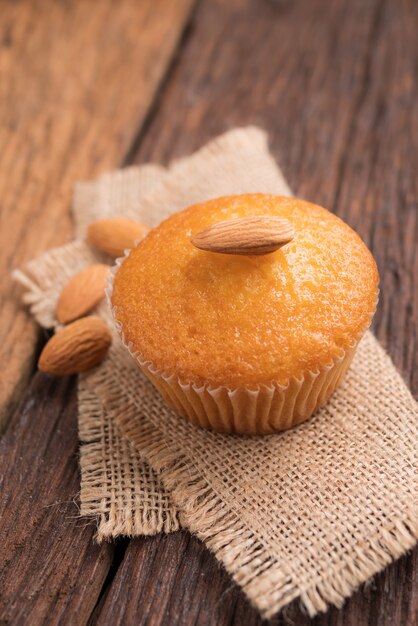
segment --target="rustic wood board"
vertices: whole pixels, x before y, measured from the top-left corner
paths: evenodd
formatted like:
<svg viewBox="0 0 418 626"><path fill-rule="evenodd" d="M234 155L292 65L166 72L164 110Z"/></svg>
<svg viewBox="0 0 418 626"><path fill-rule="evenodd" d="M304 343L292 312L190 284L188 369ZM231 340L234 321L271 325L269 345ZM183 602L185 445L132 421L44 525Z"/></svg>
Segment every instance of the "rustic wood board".
<svg viewBox="0 0 418 626"><path fill-rule="evenodd" d="M374 329L417 396L418 240L416 171L418 162L416 101L418 93L416 30L418 6L413 0L294 0L201 0L193 15L190 2L159 2L121 3L113 25L108 23L110 1L93 13L84 1L39 13L33 26L34 3L5 4L13 40L26 41L29 25L36 31L25 54L4 35L7 53L0 70L19 74L29 86L20 124L9 122L12 138L0 160L7 172L18 149L22 159L10 181L6 215L16 214L16 231L2 252L10 265L68 236L69 186L75 181L123 162L166 161L188 153L221 131L254 122L268 129L273 151L296 193L331 208L358 230L376 255L382 278L382 295ZM7 563L0 574L0 623L27 624L63 624L260 625L262 621L215 559L198 540L184 532L150 538L127 539L98 547L92 541L95 527L77 519L76 494L78 485L75 380L55 382L37 373L12 417L3 440L0 472L3 476L2 552ZM293 602L271 625L412 626L418 622L418 553L417 549L390 566L344 605L310 621ZM25 316L11 299L3 329L9 328L10 343L4 345L12 363L30 362L35 334ZM44 61L64 46L65 65L52 63L44 83L51 95L41 107L43 89L28 80L33 73L30 56L40 47L52 21L58 31L53 47L42 52ZM139 67L149 66L154 55L162 54L138 91L131 89ZM81 66L82 82L70 71L71 86L61 94L63 70ZM8 377L6 396L14 399L19 370L17 364ZM103 58L106 76L85 87L96 71L91 68ZM166 18L160 26L151 5L163 7ZM95 50L82 55L79 47L94 37ZM150 31L144 41L136 38L144 18ZM120 38L126 27L129 32L130 56ZM124 103L115 104L114 95L122 90ZM58 129L64 136L60 143L52 140ZM181 33L191 15L192 23L181 40ZM105 44L109 39L120 43L109 49ZM170 72L158 90L171 58ZM81 127L73 121L81 114L83 119ZM68 164L68 153L78 156ZM24 189L22 177L32 182ZM55 232L48 227L54 218ZM36 144L28 142L34 132Z"/></svg>
<svg viewBox="0 0 418 626"><path fill-rule="evenodd" d="M1 311L0 340L0 422L23 388L32 368L38 330L19 306L18 290L13 287L9 276L12 269L49 247L65 242L71 235L72 229L69 211L70 192L74 182L120 165L137 138L175 50L191 11L194 0L177 0L173 3L162 0L123 0L117 3L107 0L92 4L85 0L69 3L44 0L37 2L27 0L18 3L1 2L0 39L2 43L0 65L0 180L1 224L0 266L5 269L0 284L0 301L6 302Z"/></svg>
<svg viewBox="0 0 418 626"><path fill-rule="evenodd" d="M94 526L79 518L76 500L79 487L79 476L77 464L77 449L76 396L74 392L74 379L57 381L44 375L36 374L27 393L25 401L19 408L19 419L9 428L0 445L0 456L2 465L1 532L0 537L2 554L0 578L1 598L1 623L64 623L71 615L71 623L84 624L92 611L112 562L114 547L110 544L99 547L93 542Z"/></svg>

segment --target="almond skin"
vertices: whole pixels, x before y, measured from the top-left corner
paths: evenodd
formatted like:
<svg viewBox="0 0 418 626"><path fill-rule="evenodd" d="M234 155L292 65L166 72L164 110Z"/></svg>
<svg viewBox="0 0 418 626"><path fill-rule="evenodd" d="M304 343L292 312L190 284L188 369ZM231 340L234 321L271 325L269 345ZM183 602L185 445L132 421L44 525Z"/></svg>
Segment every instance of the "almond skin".
<svg viewBox="0 0 418 626"><path fill-rule="evenodd" d="M57 302L56 311L56 317L59 322L63 324L73 321L83 316L96 306L104 296L105 280L109 270L109 266L102 264L95 264L85 268L73 276L64 287Z"/></svg>
<svg viewBox="0 0 418 626"><path fill-rule="evenodd" d="M143 239L149 230L147 227L140 223L126 218L111 218L97 221L89 225L87 231L87 239L92 247L113 257L119 257L124 256L125 249L130 249L135 246L135 241Z"/></svg>
<svg viewBox="0 0 418 626"><path fill-rule="evenodd" d="M295 234L293 226L287 219L275 216L254 216L222 221L200 231L191 238L191 243L196 247L202 250L226 254L243 255L264 255L275 251L291 241Z"/></svg>
<svg viewBox="0 0 418 626"><path fill-rule="evenodd" d="M64 328L52 337L45 346L38 361L38 368L45 373L58 376L76 374L90 369L97 365L104 359L111 344L112 339L110 331L105 323L99 317L89 316L76 321Z"/></svg>

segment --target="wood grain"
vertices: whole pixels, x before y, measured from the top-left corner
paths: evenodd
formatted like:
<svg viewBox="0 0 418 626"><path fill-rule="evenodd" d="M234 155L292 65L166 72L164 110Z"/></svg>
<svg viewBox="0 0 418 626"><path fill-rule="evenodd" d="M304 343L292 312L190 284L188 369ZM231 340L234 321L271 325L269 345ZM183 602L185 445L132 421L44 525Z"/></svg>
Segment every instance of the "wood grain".
<svg viewBox="0 0 418 626"><path fill-rule="evenodd" d="M371 584L354 595L341 611L332 606L327 614L311 619L302 612L297 602L292 603L275 619L263 622L249 604L246 598L213 556L198 539L185 532L180 532L170 535L135 539L129 543L122 562L90 622L90 626L122 626L133 624L140 626L185 626L259 626L268 624L272 626L382 626L414 626L417 597L417 578L414 574L411 559L404 557L384 572L378 575Z"/></svg>
<svg viewBox="0 0 418 626"><path fill-rule="evenodd" d="M187 21L194 0L177 0L173 3L162 0L122 0L115 5L111 0L93 4L85 0L70 3L47 0L2 3L0 33L0 199L1 207L0 238L0 265L4 272L0 284L1 315L0 334L0 366L2 373L0 385L0 422L10 404L17 399L32 368L37 329L19 305L18 290L11 285L10 271L49 247L69 240L72 232L69 213L70 192L74 183L120 164L139 132Z"/></svg>
<svg viewBox="0 0 418 626"><path fill-rule="evenodd" d="M37 150L19 142L25 156L11 190L25 198L20 230L26 242L37 238L25 233L27 224L51 225L42 215L43 199L60 232L40 234L34 245L38 250L65 235L61 214L68 201L68 190L73 180L110 166L124 150L138 162L168 160L188 153L210 138L233 126L256 123L268 129L273 152L296 193L333 209L359 231L376 254L381 274L382 298L374 329L417 395L418 391L417 342L418 303L417 204L417 134L418 54L414 35L418 6L413 0L267 0L201 0L168 78L151 105L145 89L150 114L142 127L143 113L136 117L142 130L131 144L131 120L142 107L139 94L124 90L125 104L106 117L120 79L110 75L111 89L102 76L94 91L94 112L85 100L87 120L80 135L74 129L74 108L58 88L62 74L57 68L47 84L60 106L53 108L47 94L45 104L54 125L61 125L77 137L77 163L67 164L73 141L68 140L56 158L44 156L48 168L36 166ZM70 503L44 510L43 504L72 499L77 490L77 471L74 385L70 382L56 384L37 374L3 441L0 475L5 472L4 551L8 562L0 579L5 591L0 619L15 624L65 623L110 625L261 626L260 618L206 548L186 532L119 542L99 548L91 542L93 529L71 519L74 509ZM392 565L346 602L342 610L334 609L310 621L293 602L271 625L360 626L416 626L418 607L418 553L418 549ZM116 25L104 25L108 1L90 19L96 27L75 21L80 12L88 22L85 3L58 6L53 11L68 59L85 56L72 46L94 33L99 52L88 51L90 65L101 61L126 77L121 51L106 49L99 28L115 33L126 27L133 4L123 3ZM20 3L6 9L27 15L18 28L22 42L32 26L28 5ZM24 106L42 118L41 94L32 86ZM44 123L37 145L46 153L52 136ZM34 173L29 191L20 189L23 167ZM82 29L85 35L65 34L65 19ZM18 69L30 83L30 61L27 54ZM23 342L12 349L24 360L28 346ZM55 18L42 12L36 31ZM10 173L15 162L0 154ZM37 132L26 120L26 138ZM155 24L152 38L161 31L150 14L147 21ZM95 76L88 63L81 76ZM33 212L27 206L32 192L35 200ZM62 178L62 199L55 195ZM138 52L138 41L131 41L132 50ZM16 256L23 258L25 247ZM159 44L148 44L155 51Z"/></svg>
<svg viewBox="0 0 418 626"><path fill-rule="evenodd" d="M37 373L28 391L26 401L21 406L0 445L2 492L0 515L1 522L0 543L0 624L55 624L62 623L85 624L93 609L112 562L113 546L107 543L100 547L93 543L94 526L79 518L76 501L79 488L77 425L76 420L77 409L74 391L74 379L58 380Z"/></svg>

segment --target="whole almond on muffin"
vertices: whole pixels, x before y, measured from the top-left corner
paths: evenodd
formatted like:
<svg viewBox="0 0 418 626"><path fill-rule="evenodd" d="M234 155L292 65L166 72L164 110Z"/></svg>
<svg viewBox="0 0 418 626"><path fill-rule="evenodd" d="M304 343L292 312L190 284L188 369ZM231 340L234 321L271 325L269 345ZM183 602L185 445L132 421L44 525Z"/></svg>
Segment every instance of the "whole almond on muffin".
<svg viewBox="0 0 418 626"><path fill-rule="evenodd" d="M191 243L196 247L202 250L226 254L249 255L264 255L275 251L287 244L293 239L295 232L289 220L276 216L263 215L238 218L218 222L200 231L191 237Z"/></svg>
<svg viewBox="0 0 418 626"><path fill-rule="evenodd" d="M42 371L49 374L59 376L75 374L89 370L103 361L111 344L112 339L110 331L106 324L99 317L89 316L73 322L52 336L43 349L38 362L38 368Z"/></svg>
<svg viewBox="0 0 418 626"><path fill-rule="evenodd" d="M138 222L125 218L117 217L119 218L111 218L100 220L89 225L87 231L87 240L94 248L113 257L122 257L126 249L130 249L135 246L135 241L140 241L145 237L149 230L149 228Z"/></svg>

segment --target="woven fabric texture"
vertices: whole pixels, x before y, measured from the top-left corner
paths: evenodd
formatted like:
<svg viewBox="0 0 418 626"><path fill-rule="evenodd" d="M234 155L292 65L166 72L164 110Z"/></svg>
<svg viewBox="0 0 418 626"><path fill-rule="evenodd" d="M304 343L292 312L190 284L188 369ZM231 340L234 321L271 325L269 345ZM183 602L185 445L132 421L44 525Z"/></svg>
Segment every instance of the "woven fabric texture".
<svg viewBox="0 0 418 626"><path fill-rule="evenodd" d="M339 605L363 582L415 544L418 532L415 514L418 408L392 362L369 332L360 345L345 381L329 402L313 419L293 430L266 437L230 436L204 431L178 418L163 402L115 337L108 359L101 366L79 378L79 416L81 447L81 513L99 518L98 538L175 530L180 523L198 535L215 554L265 618L298 597L312 616L331 604ZM166 170L152 165L104 175L96 181L77 185L74 209L77 235L82 235L87 223L105 215L128 215L153 226L170 213L196 201L225 194L261 191L286 195L291 193L268 151L266 134L254 128L233 130ZM25 299L37 320L45 327L55 326L54 309L60 288L69 276L98 258L81 239L32 262L15 276L26 287ZM110 320L104 302L96 313Z"/></svg>
<svg viewBox="0 0 418 626"><path fill-rule="evenodd" d="M80 491L80 514L97 520L97 541L118 536L154 535L158 532L170 532L179 529L178 514L159 478L137 449L126 438L122 437L117 423L105 408L95 386L96 372L88 372L79 376L78 389L81 484ZM106 262L106 258L93 252L83 240L76 240L66 245L52 250L26 265L24 272L15 271L15 277L25 288L23 299L40 325L46 328L60 328L55 316L56 302L63 287L70 277L82 269L98 261ZM113 342L107 358L116 365L127 361L131 366L131 359L122 348L117 333L113 331ZM107 321L111 327L111 316L106 305L103 301L94 312Z"/></svg>

